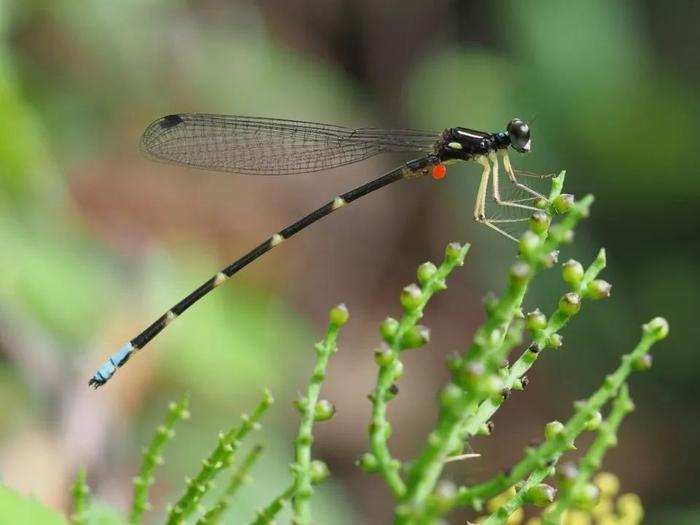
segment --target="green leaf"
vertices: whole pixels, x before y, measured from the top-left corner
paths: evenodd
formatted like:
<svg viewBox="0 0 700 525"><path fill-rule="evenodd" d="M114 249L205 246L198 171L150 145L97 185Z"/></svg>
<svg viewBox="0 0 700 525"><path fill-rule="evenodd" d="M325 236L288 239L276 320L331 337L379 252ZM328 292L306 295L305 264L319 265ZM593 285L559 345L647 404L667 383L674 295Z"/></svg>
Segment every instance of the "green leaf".
<svg viewBox="0 0 700 525"><path fill-rule="evenodd" d="M67 525L67 521L64 516L44 506L38 501L32 498L20 495L12 491L6 487L0 484L0 523L15 524L50 525L54 524L59 525Z"/></svg>
<svg viewBox="0 0 700 525"><path fill-rule="evenodd" d="M86 522L90 525L125 525L127 522L125 517L115 509L106 503L99 501L91 500L86 510Z"/></svg>

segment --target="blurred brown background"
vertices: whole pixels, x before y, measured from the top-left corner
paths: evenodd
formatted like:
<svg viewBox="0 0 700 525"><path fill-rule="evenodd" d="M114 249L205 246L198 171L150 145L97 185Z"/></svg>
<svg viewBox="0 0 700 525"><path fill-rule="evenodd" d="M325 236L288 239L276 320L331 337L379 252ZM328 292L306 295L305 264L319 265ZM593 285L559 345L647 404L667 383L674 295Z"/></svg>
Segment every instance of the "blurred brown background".
<svg viewBox="0 0 700 525"><path fill-rule="evenodd" d="M700 466L697 319L700 303L697 202L700 197L698 127L700 120L698 2L604 2L314 1L0 0L0 480L61 510L68 504L69 485L78 466L86 464L94 493L117 508L126 508L141 448L164 413L167 402L190 392L193 417L168 447L152 501L161 510L214 443L215 435L255 402L263 386L270 386L278 400L260 436L268 451L230 519L240 521L285 485L297 415L290 405L310 373L312 346L323 330L328 308L343 300L352 312L323 393L339 407L336 419L317 428L316 454L328 462L334 475L315 502L318 523L388 523L390 497L379 479L361 474L353 463L365 451L378 324L386 315L399 315L398 292L424 260L438 261L448 241L472 242L467 264L450 278L450 291L434 299L425 318L434 336L427 348L406 355L400 395L391 408L393 451L404 459L416 452L434 419L435 393L446 377L444 355L465 348L482 317L481 296L499 288L515 251L512 243L471 223L477 166L452 167L445 181L415 180L389 187L335 214L269 254L188 312L97 393L87 389L87 380L103 359L212 273L300 215L407 159L382 157L328 172L290 177L251 177L202 172L149 162L138 154L139 134L152 119L168 113L191 111L284 117L354 126L442 128L459 125L498 132L514 116L533 120L533 153L513 159L517 167L545 173L567 169L567 191L597 195L592 217L579 229L577 243L561 254L588 263L601 245L608 249L606 277L614 286L611 300L588 304L565 334L565 349L547 354L536 366L527 392L514 394L498 414L494 436L473 442L483 458L451 467L448 474L460 483L481 479L514 462L547 421L569 417L572 401L588 395L638 338L640 324L657 314L668 317L672 336L659 347L653 369L630 382L637 409L622 426L620 445L607 456L606 467L621 476L623 490L641 494L650 524L700 524L697 472ZM553 271L536 282L527 306L552 311L564 286Z"/></svg>

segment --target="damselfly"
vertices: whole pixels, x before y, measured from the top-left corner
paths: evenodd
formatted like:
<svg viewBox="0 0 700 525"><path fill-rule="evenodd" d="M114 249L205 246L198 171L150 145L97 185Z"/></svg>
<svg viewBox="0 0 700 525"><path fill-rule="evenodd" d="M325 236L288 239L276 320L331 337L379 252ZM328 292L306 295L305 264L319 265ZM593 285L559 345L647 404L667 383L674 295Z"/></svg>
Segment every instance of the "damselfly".
<svg viewBox="0 0 700 525"><path fill-rule="evenodd" d="M127 360L192 305L250 263L301 230L334 211L370 193L398 180L431 174L436 180L445 176L447 164L458 161L476 161L483 167L474 208L474 220L514 239L498 225L500 221L486 217L486 198L490 179L494 199L499 205L531 210L538 209L523 203L529 199L510 201L502 199L499 189L499 155L510 182L535 198L543 198L540 194L517 180L508 157L508 147L525 154L530 151L530 132L527 124L516 117L510 121L505 131L489 133L461 127L449 128L441 132L363 128L356 129L316 123L279 119L202 114L174 114L157 119L146 128L141 143L144 152L153 159L199 168L255 175L282 175L320 171L360 161L384 152L419 152L421 156L375 179L336 197L329 202L273 235L206 281L123 346L99 368L88 384L96 388L105 384Z"/></svg>

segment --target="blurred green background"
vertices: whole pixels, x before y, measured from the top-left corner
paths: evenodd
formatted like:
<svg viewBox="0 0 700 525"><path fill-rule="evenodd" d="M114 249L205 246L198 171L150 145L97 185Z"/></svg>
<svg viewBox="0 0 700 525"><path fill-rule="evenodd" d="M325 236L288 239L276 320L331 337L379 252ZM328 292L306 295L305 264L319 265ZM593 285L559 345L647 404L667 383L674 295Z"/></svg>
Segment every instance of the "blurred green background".
<svg viewBox="0 0 700 525"><path fill-rule="evenodd" d="M290 405L310 372L313 342L320 337L329 307L344 300L352 313L331 368L325 395L336 403L339 416L317 429L316 453L330 464L333 476L316 502L317 523L388 523L389 497L380 480L359 473L353 462L365 450L378 323L387 315L399 315L398 292L423 260L438 260L449 240L473 243L467 265L453 276L449 292L435 299L426 317L434 338L423 351L407 356L401 393L391 410L394 449L401 458L414 454L434 420L434 394L447 377L443 356L453 349L464 349L482 317L480 297L499 287L515 246L471 221L477 166L452 167L446 181L415 180L387 188L326 219L249 268L189 312L126 366L106 388L93 393L86 382L103 359L211 274L277 230L341 192L382 173L405 158L382 157L329 172L289 177L250 177L202 172L149 162L137 151L141 130L153 119L167 113L195 111L294 118L347 125L439 129L459 125L498 132L514 116L532 120L533 153L513 158L516 167L544 173L567 169L567 191L597 195L592 217L579 229L577 243L561 254L588 263L601 245L608 249L606 277L615 286L610 300L588 305L565 333L565 350L548 354L532 375L527 393L514 395L497 415L495 436L473 442L483 459L449 469L458 483L479 479L514 462L547 420L567 418L573 400L586 396L638 338L640 324L657 314L668 317L672 336L660 346L652 371L631 380L637 409L623 425L619 447L611 452L604 465L621 476L623 490L641 494L650 524L700 524L697 476L700 460L698 313L700 309L698 246L700 76L697 2L520 2L299 0L250 2L217 0L0 0L0 480L56 509L67 509L70 482L79 465L86 465L95 495L124 510L143 446L170 401L190 392L193 416L170 445L153 494L153 505L162 509L214 443L216 432L232 423L269 385L278 399L260 436L268 452L231 516L243 519L285 485L297 415ZM551 312L563 286L554 274L538 280L527 305Z"/></svg>

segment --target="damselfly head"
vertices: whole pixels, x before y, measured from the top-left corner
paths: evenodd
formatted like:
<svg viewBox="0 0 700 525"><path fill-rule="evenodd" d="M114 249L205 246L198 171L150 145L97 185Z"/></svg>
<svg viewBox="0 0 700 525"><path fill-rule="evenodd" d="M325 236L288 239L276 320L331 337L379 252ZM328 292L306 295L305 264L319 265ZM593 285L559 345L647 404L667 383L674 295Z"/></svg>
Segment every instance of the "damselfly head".
<svg viewBox="0 0 700 525"><path fill-rule="evenodd" d="M511 146L517 151L524 153L529 152L531 147L530 132L528 124L517 118L513 118L509 123L507 127L507 132L509 136Z"/></svg>

